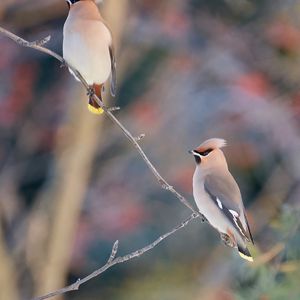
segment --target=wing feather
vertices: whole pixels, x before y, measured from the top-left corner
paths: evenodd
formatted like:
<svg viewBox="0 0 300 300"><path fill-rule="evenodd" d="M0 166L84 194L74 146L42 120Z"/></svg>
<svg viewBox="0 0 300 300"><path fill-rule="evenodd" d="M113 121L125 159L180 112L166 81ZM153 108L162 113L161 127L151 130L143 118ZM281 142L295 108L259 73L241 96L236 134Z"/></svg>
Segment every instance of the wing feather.
<svg viewBox="0 0 300 300"><path fill-rule="evenodd" d="M111 61L111 70L110 87L110 92L113 97L115 97L116 93L117 78L116 77L116 61L113 47L112 44L109 48L109 50Z"/></svg>
<svg viewBox="0 0 300 300"><path fill-rule="evenodd" d="M249 225L246 217L239 189L235 181L229 172L225 178L227 178L227 183L224 179L224 176L215 176L209 175L205 177L204 183L204 187L206 191L210 196L215 203L224 214L229 220L233 226L237 229L240 234L253 243L253 240ZM241 215L243 214L245 221L245 225L241 220Z"/></svg>

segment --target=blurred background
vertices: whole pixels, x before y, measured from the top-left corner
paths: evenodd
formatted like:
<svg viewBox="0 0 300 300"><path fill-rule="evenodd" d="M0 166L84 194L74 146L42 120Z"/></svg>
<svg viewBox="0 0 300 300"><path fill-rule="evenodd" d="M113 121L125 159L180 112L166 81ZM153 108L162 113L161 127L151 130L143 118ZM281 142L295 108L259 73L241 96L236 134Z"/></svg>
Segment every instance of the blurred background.
<svg viewBox="0 0 300 300"><path fill-rule="evenodd" d="M184 299L189 300L300 299L300 201L300 20L300 2L272 0L163 0L107 0L99 6L112 30L117 50L118 91L116 99L109 99L108 92L105 101L108 105L119 105L122 109L115 114L134 135L147 134L140 144L161 174L194 205L192 194L192 177L195 160L186 152L207 138L214 137L225 138L230 146L224 148L231 170L240 186L256 244L251 250L255 258L253 265L241 260L237 253L222 245L216 232L208 225L196 220L142 257L114 267L81 287L79 291L70 293L60 298L76 300L111 299L125 300ZM126 254L151 242L191 214L173 195L161 189L144 163L117 127L104 116L98 117L88 113L86 94L82 87L56 60L32 49L22 48L4 36L0 37L0 300L26 299L52 291L85 276L105 263L115 239L120 241L119 254ZM69 9L64 0L0 0L0 25L31 41L52 35L47 47L62 54L62 28Z"/></svg>

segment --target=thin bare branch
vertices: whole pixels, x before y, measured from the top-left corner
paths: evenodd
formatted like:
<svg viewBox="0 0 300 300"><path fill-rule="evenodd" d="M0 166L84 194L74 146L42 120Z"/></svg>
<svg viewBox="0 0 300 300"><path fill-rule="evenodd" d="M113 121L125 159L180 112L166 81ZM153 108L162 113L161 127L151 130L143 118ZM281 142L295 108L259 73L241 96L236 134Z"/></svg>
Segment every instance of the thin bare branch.
<svg viewBox="0 0 300 300"><path fill-rule="evenodd" d="M20 45L25 47L32 48L49 55L55 58L61 62L62 63L64 63L64 61L62 57L54 52L42 46L41 44L45 44L46 42L43 43L39 42L29 42L20 37L5 29L0 26L0 33L4 34L5 35ZM43 39L44 42L45 40L48 41L50 40L49 35L48 37L49 39L47 40L47 38Z"/></svg>
<svg viewBox="0 0 300 300"><path fill-rule="evenodd" d="M120 110L120 107L116 106L112 107L110 107L107 109L111 112L117 111Z"/></svg>
<svg viewBox="0 0 300 300"><path fill-rule="evenodd" d="M134 258L140 257L140 256L154 248L160 243L174 233L179 230L183 228L187 225L194 219L199 217L201 215L194 213L188 217L188 218L168 232L158 238L150 244L142 248L123 256L115 257L117 253L118 247L118 240L114 244L110 256L106 264L85 277L81 279L79 279L74 283L70 285L63 288L42 296L34 298L33 300L42 300L52 298L52 297L64 294L68 292L78 290L81 285L94 278L98 276L113 266L130 260Z"/></svg>
<svg viewBox="0 0 300 300"><path fill-rule="evenodd" d="M23 39L1 27L0 28L0 32L22 46L32 48L49 55L55 58L61 62L62 66L65 66L72 70L72 71L81 82L85 88L88 94L90 94L103 110L108 118L116 125L120 128L123 133L138 152L163 189L169 191L177 197L180 201L183 204L190 209L193 213L190 217L167 233L161 236L152 243L127 255L115 258L118 248L118 241L115 242L110 256L106 264L89 275L81 279L79 279L74 283L68 286L40 297L35 298L35 300L41 300L46 299L72 291L78 290L81 285L104 272L109 268L117 264L122 263L142 255L155 247L162 241L180 229L186 226L193 219L200 217L204 220L206 219L199 213L194 210L193 206L164 179L157 170L148 158L138 142L142 137L141 135L137 138L132 135L120 121L116 118L112 112L113 110L106 107L102 101L93 93L85 80L77 70L71 66L59 55L43 46L49 39L48 37L39 41L29 42Z"/></svg>
<svg viewBox="0 0 300 300"><path fill-rule="evenodd" d="M114 259L117 253L118 249L119 242L118 240L116 241L115 242L112 249L111 254L109 258L107 263L111 263Z"/></svg>
<svg viewBox="0 0 300 300"><path fill-rule="evenodd" d="M174 195L187 207L195 214L199 214L188 201L169 184L160 174L148 158L143 150L140 146L138 142L139 140L134 137L116 117L115 117L110 108L107 108L101 100L93 92L92 95L93 98L104 111L107 117L116 125L121 129L123 133L139 153L142 158L145 162L163 189L170 191ZM54 52L42 46L48 38L46 38L41 41L29 42L5 29L0 26L0 32L8 37L20 45L26 47L32 48L49 55L55 58L60 61L62 65L66 66L73 71L73 72L83 85L87 91L87 93L91 93L91 89L85 80L78 71L66 62L61 56Z"/></svg>

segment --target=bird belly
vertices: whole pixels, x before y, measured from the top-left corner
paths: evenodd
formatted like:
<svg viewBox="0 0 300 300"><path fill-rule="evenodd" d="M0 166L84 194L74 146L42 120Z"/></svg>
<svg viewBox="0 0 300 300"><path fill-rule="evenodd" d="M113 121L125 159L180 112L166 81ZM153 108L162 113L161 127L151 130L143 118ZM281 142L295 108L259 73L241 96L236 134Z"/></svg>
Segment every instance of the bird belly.
<svg viewBox="0 0 300 300"><path fill-rule="evenodd" d="M226 234L227 228L228 228L230 224L228 220L226 218L221 212L217 205L211 200L209 195L203 190L203 192L199 195L196 190L194 194L195 201L199 210L201 214L203 214L209 223L216 229L220 232Z"/></svg>
<svg viewBox="0 0 300 300"><path fill-rule="evenodd" d="M198 185L193 187L194 198L200 213L204 215L208 222L220 233L228 235L235 240L233 242L235 245L237 241L239 243L244 246L244 242L240 235L231 223L216 204L212 200L207 192L203 188L199 188Z"/></svg>
<svg viewBox="0 0 300 300"><path fill-rule="evenodd" d="M86 21L80 23L80 28L70 26L66 23L64 30L63 52L63 56L67 63L80 72L89 85L96 84L103 84L109 77L111 70L111 60L109 50L109 42L105 35L107 29L103 23L95 21Z"/></svg>

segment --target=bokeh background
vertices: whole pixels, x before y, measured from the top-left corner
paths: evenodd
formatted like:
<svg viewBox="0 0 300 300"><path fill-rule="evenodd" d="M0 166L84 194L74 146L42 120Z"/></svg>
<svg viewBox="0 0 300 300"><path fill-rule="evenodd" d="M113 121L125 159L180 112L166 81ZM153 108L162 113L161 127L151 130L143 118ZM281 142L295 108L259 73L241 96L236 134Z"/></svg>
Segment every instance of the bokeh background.
<svg viewBox="0 0 300 300"><path fill-rule="evenodd" d="M256 262L249 264L240 259L236 252L222 245L216 232L208 225L196 220L142 257L114 267L81 287L79 291L66 294L63 299L81 300L106 299L130 300L207 299L241 300L300 299L300 213L300 87L300 2L273 0L107 0L99 6L113 32L117 50L118 90L116 99L105 98L108 105L119 105L122 109L115 115L136 135L146 133L141 145L161 174L194 205L192 193L193 158L186 152L208 137L224 137L230 145L224 149L231 169L240 186L256 244L251 250ZM120 241L120 254L126 254L151 242L191 214L173 195L161 189L144 163L117 127L104 116L93 116L87 110L87 97L81 85L54 59L32 49L22 48L4 36L0 38L0 300L27 299L57 289L82 277L104 264L116 239ZM69 10L64 0L0 0L0 25L31 41L50 35L52 39L46 46L61 54L63 24Z"/></svg>

